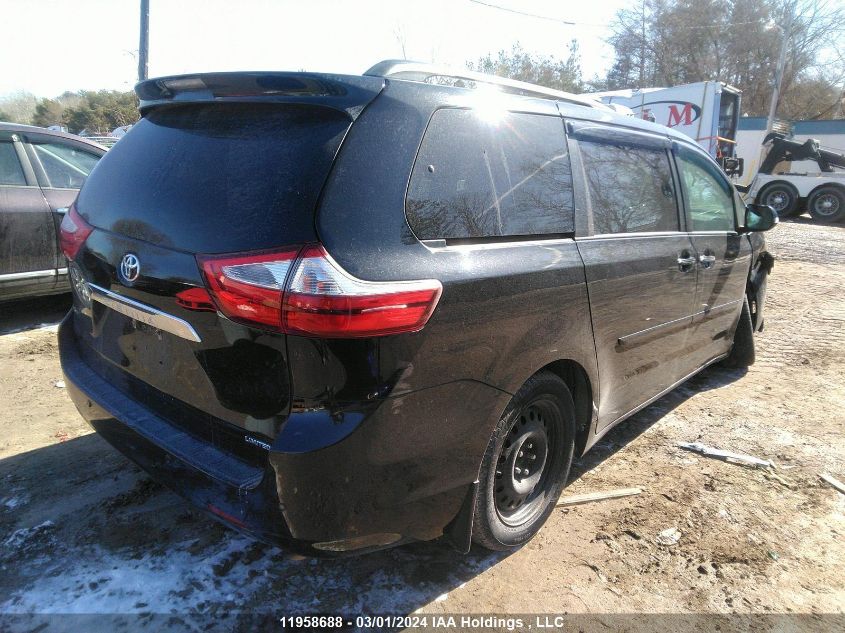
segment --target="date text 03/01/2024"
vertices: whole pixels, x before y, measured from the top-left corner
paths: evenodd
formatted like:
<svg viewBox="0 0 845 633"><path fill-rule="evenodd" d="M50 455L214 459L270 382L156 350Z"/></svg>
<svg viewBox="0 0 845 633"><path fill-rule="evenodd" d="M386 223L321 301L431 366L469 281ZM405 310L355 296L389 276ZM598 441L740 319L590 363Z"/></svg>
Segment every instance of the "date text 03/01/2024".
<svg viewBox="0 0 845 633"><path fill-rule="evenodd" d="M279 621L283 628L289 627L298 629L305 628L328 629L354 626L360 629L405 628L444 629L495 629L511 631L530 629L559 629L565 626L565 617L558 615L539 615L534 617L532 622L527 622L521 617L482 616L418 615L361 615L350 618L339 616L282 616Z"/></svg>

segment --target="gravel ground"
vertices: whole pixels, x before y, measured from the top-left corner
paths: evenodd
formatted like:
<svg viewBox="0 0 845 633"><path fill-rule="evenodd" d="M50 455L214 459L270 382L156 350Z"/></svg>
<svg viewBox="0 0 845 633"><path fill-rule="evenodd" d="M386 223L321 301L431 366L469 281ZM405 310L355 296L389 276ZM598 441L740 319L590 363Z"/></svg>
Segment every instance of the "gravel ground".
<svg viewBox="0 0 845 633"><path fill-rule="evenodd" d="M642 495L557 510L537 538L511 556L493 555L479 550L462 557L440 543L417 544L345 561L293 560L277 549L250 541L193 511L114 451L82 422L64 391L53 325L67 307L66 297L3 307L0 324L0 615L0 625L27 631L37 624L22 613L134 613L133 629L197 628L198 616L235 625L244 614L348 613L439 614L495 613L842 614L845 609L845 497L818 479L821 471L845 480L845 385L842 378L845 367L845 226L819 226L801 218L778 227L767 237L777 260L769 286L766 329L757 339L758 361L747 373L712 367L616 428L577 465L566 495L640 485ZM775 461L780 480L766 472L702 457L676 448L678 443L695 441ZM677 545L658 545L656 536L672 527L681 533ZM806 617L799 628L829 628L825 621ZM79 620L52 619L42 622L55 629Z"/></svg>

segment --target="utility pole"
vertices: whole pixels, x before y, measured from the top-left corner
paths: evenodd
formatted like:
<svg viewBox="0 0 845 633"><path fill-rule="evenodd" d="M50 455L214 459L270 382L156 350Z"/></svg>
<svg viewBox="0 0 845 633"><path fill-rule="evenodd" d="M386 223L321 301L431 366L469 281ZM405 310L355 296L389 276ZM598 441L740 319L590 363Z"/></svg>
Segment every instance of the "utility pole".
<svg viewBox="0 0 845 633"><path fill-rule="evenodd" d="M795 5L793 4L789 8L788 24L776 27L781 31L782 37L781 47L778 61L772 97L767 121L766 136L771 132L776 115L784 73L789 41L791 36L793 26Z"/></svg>
<svg viewBox="0 0 845 633"><path fill-rule="evenodd" d="M140 0L140 35L138 65L138 82L148 79L148 59L149 37L149 0Z"/></svg>

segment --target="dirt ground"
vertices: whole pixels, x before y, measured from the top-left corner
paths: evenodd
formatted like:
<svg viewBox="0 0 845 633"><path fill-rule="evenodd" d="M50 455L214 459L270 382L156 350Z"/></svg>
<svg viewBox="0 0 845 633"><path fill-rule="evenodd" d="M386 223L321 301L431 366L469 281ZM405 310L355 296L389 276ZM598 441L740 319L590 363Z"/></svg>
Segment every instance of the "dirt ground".
<svg viewBox="0 0 845 633"><path fill-rule="evenodd" d="M566 495L639 485L642 495L557 510L535 540L508 557L477 551L462 557L440 543L418 544L344 561L291 560L279 549L255 543L190 510L182 500L156 484L92 433L79 417L64 391L53 326L69 304L65 297L2 308L0 346L0 614L49 613L172 613L176 623L190 621L191 615L255 612L279 615L302 613L683 613L844 613L845 605L845 496L818 479L822 471L845 481L845 226L818 226L805 218L783 223L767 236L777 262L770 281L765 331L757 338L757 362L747 373L712 367L614 430L576 466ZM678 442L697 442L774 461L780 480L763 471L704 457L677 448ZM681 531L677 545L658 545L657 535L670 527Z"/></svg>

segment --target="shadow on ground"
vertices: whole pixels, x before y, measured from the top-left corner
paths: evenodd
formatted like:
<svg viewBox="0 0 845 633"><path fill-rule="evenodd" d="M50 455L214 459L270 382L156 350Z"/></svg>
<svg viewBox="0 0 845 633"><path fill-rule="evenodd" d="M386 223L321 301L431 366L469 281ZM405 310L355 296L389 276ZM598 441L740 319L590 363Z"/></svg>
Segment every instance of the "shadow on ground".
<svg viewBox="0 0 845 633"><path fill-rule="evenodd" d="M59 323L72 306L71 294L63 294L9 302L0 303L0 335L30 330Z"/></svg>
<svg viewBox="0 0 845 633"><path fill-rule="evenodd" d="M570 484L615 454L637 438L644 432L694 395L725 386L741 379L747 373L747 369L728 369L714 364L639 412L621 423L609 432L585 455L573 464L569 480Z"/></svg>
<svg viewBox="0 0 845 633"><path fill-rule="evenodd" d="M24 615L36 613L132 613L132 629L165 630L173 623L175 631L204 617L240 611L263 617L309 613L376 613L409 614L432 602L448 600L449 593L499 563L506 556L475 549L464 557L441 542L413 544L356 558L340 560L296 560L274 547L257 543L189 509L181 499L156 484L96 435L92 434L0 460L0 597L0 614L20 616L17 628L24 630L38 623ZM573 470L573 480L606 460L695 393L725 385L741 377L743 373L713 367L612 430ZM102 620L85 623L87 630L109 629L114 622ZM166 621L149 613L175 613ZM243 615L246 629L255 623Z"/></svg>

